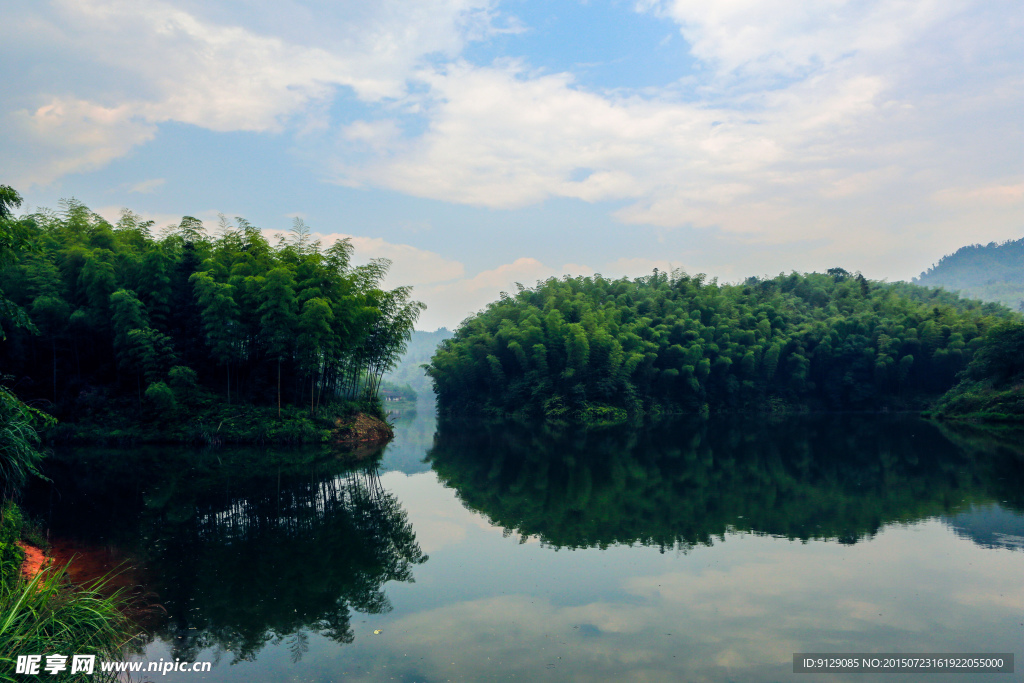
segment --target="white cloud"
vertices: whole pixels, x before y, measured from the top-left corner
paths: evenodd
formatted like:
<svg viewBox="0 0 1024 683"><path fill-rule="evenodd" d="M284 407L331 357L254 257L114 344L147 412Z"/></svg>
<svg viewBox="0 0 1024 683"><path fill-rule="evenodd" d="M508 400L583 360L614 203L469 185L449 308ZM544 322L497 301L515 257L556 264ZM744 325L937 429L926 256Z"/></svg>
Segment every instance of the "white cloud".
<svg viewBox="0 0 1024 683"><path fill-rule="evenodd" d="M313 239L319 239L324 249L340 239L349 238L354 248L354 264L365 263L374 258L387 258L393 263L382 286L389 288L409 285L413 287L413 298L426 303L428 308L421 316L417 324L418 329L432 330L443 326L453 329L467 316L499 298L500 292L515 293L517 283L533 288L537 281L553 277L591 275L595 270L586 264L568 263L559 268L547 266L536 258L524 257L467 276L464 264L444 257L434 252L406 244L395 244L381 238L334 233L327 234L313 233ZM272 242L276 242L283 232L276 230L263 230L264 235Z"/></svg>
<svg viewBox="0 0 1024 683"><path fill-rule="evenodd" d="M363 165L341 165L340 176L347 184L381 185L409 194L495 208L515 208L553 197L579 198L587 201L636 200L616 215L626 222L665 226L722 226L726 231L759 232L775 226L764 219L783 220L794 190L826 195L840 185L847 194L859 190L841 167L860 160L865 151L841 136L850 130L859 131L885 106L883 80L875 77L840 78L797 87L764 99L755 118L740 109L583 91L568 74L532 74L516 63L484 68L461 64L424 76L431 87L429 131L414 140L397 137L394 127L374 122L389 133L371 136L378 149L392 148ZM731 220L730 211L736 206L753 205L759 219L751 222L746 214ZM369 136L365 121L347 127L345 137ZM772 203L783 203L783 211L771 210Z"/></svg>
<svg viewBox="0 0 1024 683"><path fill-rule="evenodd" d="M374 258L387 258L393 263L384 284L385 288L405 285L417 287L428 284L452 280L461 277L464 273L464 266L460 262L445 258L435 252L421 249L410 245L390 243L380 238L363 236L354 236L341 233L314 234L314 238L320 239L325 248L339 239L349 238L354 248L354 258L357 263L365 263Z"/></svg>
<svg viewBox="0 0 1024 683"><path fill-rule="evenodd" d="M1019 157L1005 151L1022 143L1018 122L1024 87L1009 51L1024 17L1002 1L997 8L967 1L799 3L795 1L699 3L679 1L641 4L680 23L696 54L711 67L706 83L680 91L602 92L580 86L571 74L538 72L515 60L482 67L456 62L421 74L428 93L415 99L430 125L418 136L376 136L377 153L356 159L344 151L334 170L343 183L387 187L406 194L499 209L517 208L557 198L626 203L613 214L624 223L665 227L714 228L750 243L801 244L804 256L878 263L880 273L909 275L901 261L908 237L944 242L971 222L971 211L949 212L954 187L994 187L984 210L987 231L1002 235L1021 229L1015 189L1019 181Z"/></svg>
<svg viewBox="0 0 1024 683"><path fill-rule="evenodd" d="M331 41L320 45L288 40L241 26L208 21L161 0L57 0L61 10L87 38L74 41L96 59L110 64L152 84L158 99L152 102L150 116L194 123L217 130L261 130L277 125L281 116L294 112L305 100L323 98L334 85L350 86L361 99L371 101L403 95L406 78L426 54L457 54L467 41L467 33L485 34L494 16L492 0L383 0L341 18L331 26ZM91 45L98 35L117 39L105 44ZM289 23L302 23L302 15L292 15Z"/></svg>
<svg viewBox="0 0 1024 683"><path fill-rule="evenodd" d="M154 191L165 184L166 180L162 178L157 178L155 179L150 179L133 184L129 188L129 192L136 193L150 193Z"/></svg>
<svg viewBox="0 0 1024 683"><path fill-rule="evenodd" d="M403 95L407 77L427 54L457 54L471 37L483 37L496 30L494 0L385 0L356 13L357 23L339 23L327 47L291 42L239 26L206 21L172 4L155 0L54 0L52 11L37 6L21 23L102 72L116 71L119 84L114 90L86 81L79 89L93 91L94 99L78 94L34 92L18 99L37 100L38 104L8 112L18 130L33 136L33 147L41 145L51 153L31 160L27 151L18 155L23 161L14 178L20 184L44 184L72 172L95 169L153 137L156 124L170 121L191 124L215 131L278 131L295 117L318 116L317 108L336 95L338 88L348 88L361 100L374 102Z"/></svg>
<svg viewBox="0 0 1024 683"><path fill-rule="evenodd" d="M421 287L414 290L414 296L427 304L428 308L421 316L417 324L418 329L432 330L442 326L452 329L467 316L485 307L489 303L498 299L500 292L516 292L515 283L519 282L530 287L535 281L553 275L552 270L536 259L523 256L510 263L502 264L495 268L479 272L471 277Z"/></svg>
<svg viewBox="0 0 1024 683"><path fill-rule="evenodd" d="M575 88L570 74L533 75L517 62L482 69L462 62L439 71L422 74L431 94L422 104L429 109L430 129L417 140L393 139L391 153L363 166L339 168L343 180L380 185L411 194L494 208L513 208L535 203L551 196L575 197L587 200L636 197L648 189L634 177L636 162L643 157L656 164L663 132L683 137L701 126L710 127L713 117L692 106L664 107L635 98L613 99ZM366 125L358 123L350 125L347 131Z"/></svg>
<svg viewBox="0 0 1024 683"><path fill-rule="evenodd" d="M1017 0L824 0L815 4L793 0L638 0L633 7L674 23L702 68L663 88L606 90L581 85L572 73L553 73L523 60L506 59L483 65L467 62L467 43L521 27L500 17L496 0L382 0L376 3L292 2L250 6L242 12L197 0L57 0L49 6L18 0L19 20L0 25L0 42L28 49L28 37L80 60L84 78L10 94L0 120L12 134L0 139L6 171L16 185L45 184L70 173L94 170L154 137L162 124L176 121L216 131L293 132L331 179L352 187L378 187L446 202L502 209L536 205L554 197L615 203L614 216L625 224L712 229L729 241L800 248L785 267L817 266L817 260L875 262L882 273L911 275L900 261L910 244L956 248L966 226L983 225L994 240L1020 231L1020 113L1024 100L1019 38L1024 22ZM332 104L360 102L359 120L338 120ZM408 256L414 272L451 268ZM761 271L760 261L743 265Z"/></svg>
<svg viewBox="0 0 1024 683"><path fill-rule="evenodd" d="M67 174L94 170L125 154L133 147L154 138L156 127L135 117L130 105L107 107L74 98L51 100L32 111L20 110L9 112L3 117L5 133L0 143L5 159L5 170L9 177L20 185L45 184Z"/></svg>
<svg viewBox="0 0 1024 683"><path fill-rule="evenodd" d="M973 206L982 205L999 205L1018 206L1024 202L1024 182L1014 184L1003 184L979 187L961 188L947 188L936 193L935 199L944 204Z"/></svg>
<svg viewBox="0 0 1024 683"><path fill-rule="evenodd" d="M490 303L498 300L502 292L513 295L518 291L517 284L531 289L540 281L553 277L591 276L597 271L589 265L576 263L567 263L559 267L548 266L534 257L520 257L512 261L480 272L472 276L418 288L413 295L427 303L428 307L417 325L418 329L432 330L442 326L453 329L469 315L484 308Z"/></svg>
<svg viewBox="0 0 1024 683"><path fill-rule="evenodd" d="M964 0L826 0L811 3L801 0L721 0L709 3L698 0L640 0L636 5L638 11L649 11L677 22L683 36L691 46L694 55L727 73L739 70L772 74L794 75L822 68L856 55L887 53L904 49L930 27L957 14L971 4Z"/></svg>

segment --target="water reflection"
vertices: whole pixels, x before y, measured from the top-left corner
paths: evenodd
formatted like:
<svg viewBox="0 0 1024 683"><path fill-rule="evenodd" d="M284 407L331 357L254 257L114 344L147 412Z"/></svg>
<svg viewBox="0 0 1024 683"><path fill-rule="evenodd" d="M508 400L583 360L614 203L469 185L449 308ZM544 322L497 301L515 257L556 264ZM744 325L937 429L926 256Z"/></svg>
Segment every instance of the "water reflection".
<svg viewBox="0 0 1024 683"><path fill-rule="evenodd" d="M1024 550L1024 514L1006 509L999 505L993 504L979 507L947 517L944 521L951 527L958 536L969 539L981 547L993 549L1001 548L1015 550Z"/></svg>
<svg viewBox="0 0 1024 683"><path fill-rule="evenodd" d="M793 652L1006 652L1019 646L1023 554L1011 541L1024 510L1024 443L897 417L802 417L774 423L754 420L670 421L648 429L577 430L510 423L445 423L435 435L427 411L399 417L396 442L358 462L328 459L319 451L187 451L180 449L81 452L49 462L55 486L37 490L36 515L51 511L51 529L92 544L122 547L150 567L146 583L168 610L145 657L221 660L207 680L243 683L409 680L743 681L790 680ZM167 681L193 680L192 675L171 673ZM516 543L513 532L542 542ZM420 543L433 555L425 565Z"/></svg>
<svg viewBox="0 0 1024 683"><path fill-rule="evenodd" d="M426 561L399 501L381 486L374 457L366 465L339 459L324 460L318 451L275 453L250 450L193 452L180 449L147 449L138 451L83 451L58 458L50 467L53 486L45 495L59 504L45 504L53 533L125 548L147 568L149 586L167 613L155 634L171 643L172 656L193 660L201 650L210 648L229 653L234 660L253 660L266 643L287 643L296 661L304 654L312 633L340 643L353 642L352 612L383 613L392 609L383 588L388 581L412 582L414 566ZM37 495L36 510L44 505Z"/></svg>
<svg viewBox="0 0 1024 683"><path fill-rule="evenodd" d="M387 471L396 470L409 475L429 471L431 466L425 461L424 456L432 444L436 428L435 414L436 408L434 401L429 399L420 399L416 404L403 410L389 411L389 419L394 429L394 440L386 445L381 463L382 470Z"/></svg>
<svg viewBox="0 0 1024 683"><path fill-rule="evenodd" d="M775 422L752 420L673 420L642 431L628 428L588 429L508 423L442 424L429 458L442 481L455 488L465 505L488 516L492 523L555 547L580 548L632 543L685 550L696 545L710 545L730 531L744 531L801 540L819 539L851 544L874 535L885 525L965 512L973 507L996 503L1011 509L1024 510L1024 460L1011 450L963 448L932 425L917 419L844 416L811 416Z"/></svg>

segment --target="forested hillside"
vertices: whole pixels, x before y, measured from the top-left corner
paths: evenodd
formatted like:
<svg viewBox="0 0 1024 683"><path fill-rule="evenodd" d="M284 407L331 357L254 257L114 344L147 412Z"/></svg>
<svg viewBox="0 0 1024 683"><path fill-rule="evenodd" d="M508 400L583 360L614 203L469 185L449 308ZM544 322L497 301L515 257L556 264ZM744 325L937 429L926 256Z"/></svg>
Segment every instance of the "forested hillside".
<svg viewBox="0 0 1024 683"><path fill-rule="evenodd" d="M309 411L327 402L373 394L383 374L401 354L423 305L412 300L409 286L386 291L379 286L390 264L385 259L353 267L351 243L342 239L325 249L310 239L309 229L297 219L289 236L272 245L255 226L240 218L211 229L188 215L180 223L154 235L153 225L128 211L113 225L74 200L63 203L59 211L44 211L10 220L21 240L32 246L0 267L0 289L8 309L2 319L7 341L0 345L0 369L14 374L13 387L25 399L49 399L60 416L82 416L118 396L156 411L203 389L216 392L224 403L297 404ZM18 316L27 316L34 329L17 328L13 323Z"/></svg>
<svg viewBox="0 0 1024 683"><path fill-rule="evenodd" d="M964 297L1002 303L1014 310L1024 311L1024 238L1018 240L1001 243L978 244L962 247L952 254L943 257L932 267L915 279L914 283L930 287L942 287L949 291L957 291Z"/></svg>
<svg viewBox="0 0 1024 683"><path fill-rule="evenodd" d="M419 397L433 400L433 385L422 366L428 363L436 350L440 342L451 337L453 332L443 327L431 332L416 330L412 334L405 352L400 358L395 368L384 375L384 380L400 386L409 385Z"/></svg>
<svg viewBox="0 0 1024 683"><path fill-rule="evenodd" d="M982 342L984 333L1012 313L1002 306L966 300L947 292L901 283L874 282L837 268L824 273L793 274L726 285L677 272L611 281L598 276L547 280L503 298L463 324L433 357L429 373L435 381L441 409L452 411L481 409L489 413L591 418L654 411L709 412L807 407L834 410L915 406L948 390Z"/></svg>

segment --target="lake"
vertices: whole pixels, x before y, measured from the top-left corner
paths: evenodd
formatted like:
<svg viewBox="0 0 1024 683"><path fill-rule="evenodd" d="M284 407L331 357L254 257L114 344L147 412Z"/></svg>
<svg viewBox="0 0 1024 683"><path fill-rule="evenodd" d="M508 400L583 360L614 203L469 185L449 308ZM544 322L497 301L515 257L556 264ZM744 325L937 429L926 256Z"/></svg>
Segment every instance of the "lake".
<svg viewBox="0 0 1024 683"><path fill-rule="evenodd" d="M76 449L50 458L51 486L36 486L28 505L61 538L135 562L151 603L159 604L140 661L212 661L211 673L148 674L150 681L267 681L850 681L850 674L793 674L793 653L1018 653L1024 634L1024 457L1013 441L954 431L910 416L814 416L664 420L652 426L583 429L507 422L436 421L429 408L397 417L395 442L357 462L316 449ZM915 675L872 674L870 681L915 680ZM982 677L994 681L1024 680L1018 672ZM945 674L940 680L978 680L978 674Z"/></svg>

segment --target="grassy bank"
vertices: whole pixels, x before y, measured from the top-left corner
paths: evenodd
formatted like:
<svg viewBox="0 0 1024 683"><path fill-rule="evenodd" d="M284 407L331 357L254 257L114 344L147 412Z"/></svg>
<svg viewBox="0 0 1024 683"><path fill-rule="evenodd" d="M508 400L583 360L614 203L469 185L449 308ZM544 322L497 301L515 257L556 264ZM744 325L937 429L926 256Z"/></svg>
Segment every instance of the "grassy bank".
<svg viewBox="0 0 1024 683"><path fill-rule="evenodd" d="M221 398L197 388L191 394L161 396L150 393L140 402L125 397L99 400L89 404L68 420L47 429L43 436L51 443L125 446L146 443L198 445L229 444L278 444L283 445L333 443L389 439L390 433L379 399L326 404L311 412L308 406L283 405L279 413L276 406L225 404ZM367 435L367 423L376 426L376 432Z"/></svg>
<svg viewBox="0 0 1024 683"><path fill-rule="evenodd" d="M12 501L7 501L0 510L0 681L15 681L16 662L19 655L73 654L94 655L99 659L119 660L124 658L126 650L136 631L128 615L128 601L122 590L110 590L104 578L79 587L68 580L66 567L44 569L31 578L23 576L21 570L25 555L18 541L31 541L32 526L25 524L21 511ZM116 680L97 670L94 676L67 676L60 680Z"/></svg>
<svg viewBox="0 0 1024 683"><path fill-rule="evenodd" d="M962 388L943 399L934 409L924 415L938 419L982 423L1001 423L1024 426L1024 386L1017 386L1004 389L998 389L991 386L975 385Z"/></svg>
<svg viewBox="0 0 1024 683"><path fill-rule="evenodd" d="M120 591L107 592L102 581L85 586L76 586L67 581L65 569L45 569L30 580L19 578L0 586L0 680L14 681L21 677L14 677L18 655L58 654L95 655L98 660L122 660L135 631L126 614L126 600ZM103 674L97 664L94 676L68 675L60 680L117 680L112 674Z"/></svg>

